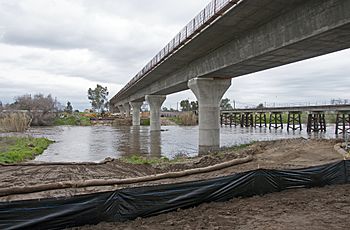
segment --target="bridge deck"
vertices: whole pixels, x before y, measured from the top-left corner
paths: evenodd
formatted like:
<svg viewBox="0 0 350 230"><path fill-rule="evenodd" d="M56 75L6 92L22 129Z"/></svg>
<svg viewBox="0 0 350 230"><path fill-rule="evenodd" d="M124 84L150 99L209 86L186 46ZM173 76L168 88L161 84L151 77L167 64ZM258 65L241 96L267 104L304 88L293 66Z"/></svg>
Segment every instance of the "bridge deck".
<svg viewBox="0 0 350 230"><path fill-rule="evenodd" d="M209 26L205 23L196 29L195 35L190 33L176 37L173 43L177 44L176 39L185 39L171 50L163 49L158 57L149 64L120 91L111 100L112 105L121 104L132 101L143 101L146 94L169 94L188 89L187 80L197 77L236 77L266 69L321 55L350 47L350 2L346 0L325 1L311 0L304 1L300 0L281 1L265 0L242 0L222 14L206 18L210 22ZM217 1L232 4L238 1ZM203 12L198 16L203 21ZM228 9L223 7L219 10Z"/></svg>

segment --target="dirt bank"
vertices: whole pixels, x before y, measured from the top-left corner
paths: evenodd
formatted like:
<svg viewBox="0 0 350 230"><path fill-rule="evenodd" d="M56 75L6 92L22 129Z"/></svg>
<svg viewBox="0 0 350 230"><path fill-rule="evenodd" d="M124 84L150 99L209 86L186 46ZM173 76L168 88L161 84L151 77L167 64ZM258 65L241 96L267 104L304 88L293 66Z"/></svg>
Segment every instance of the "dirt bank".
<svg viewBox="0 0 350 230"><path fill-rule="evenodd" d="M349 217L350 211L350 184L342 185L319 188L291 190L243 199L236 198L226 202L203 204L197 207L159 215L147 218L139 218L135 220L122 223L102 223L92 226L85 226L73 229L77 230L108 229L137 229L141 230L148 229L156 230L165 229L243 229L294 229L326 230L331 229L349 229L350 221Z"/></svg>
<svg viewBox="0 0 350 230"><path fill-rule="evenodd" d="M112 190L126 187L162 184L211 178L254 169L259 168L294 168L311 166L324 164L342 159L342 156L335 151L333 147L336 141L332 140L319 140L291 139L256 143L248 147L241 149L227 150L226 152L211 156L197 157L178 163L154 165L135 165L116 160L109 161L103 164L67 164L28 166L21 165L5 166L0 166L0 188L16 187L23 186L23 187L40 184L48 184L58 182L97 179L104 179L137 177L160 173L203 167L234 159L252 155L254 160L248 163L234 166L216 171L173 179L166 179L128 185L123 185L79 188L75 188L60 190L53 190L22 195L13 195L0 197L0 201L65 196Z"/></svg>

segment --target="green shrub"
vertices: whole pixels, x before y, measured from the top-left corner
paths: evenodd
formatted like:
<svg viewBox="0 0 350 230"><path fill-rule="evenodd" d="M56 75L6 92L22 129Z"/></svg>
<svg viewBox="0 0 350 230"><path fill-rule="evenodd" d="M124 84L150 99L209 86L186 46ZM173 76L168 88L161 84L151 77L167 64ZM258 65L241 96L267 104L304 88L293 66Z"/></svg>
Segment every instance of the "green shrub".
<svg viewBox="0 0 350 230"><path fill-rule="evenodd" d="M80 113L75 113L77 114L68 114L62 115L55 120L54 125L63 125L80 126L90 126L91 124L90 119L91 118L82 116Z"/></svg>
<svg viewBox="0 0 350 230"><path fill-rule="evenodd" d="M34 159L38 155L42 154L53 141L49 140L45 138L21 137L0 137L0 163L16 163L28 160Z"/></svg>

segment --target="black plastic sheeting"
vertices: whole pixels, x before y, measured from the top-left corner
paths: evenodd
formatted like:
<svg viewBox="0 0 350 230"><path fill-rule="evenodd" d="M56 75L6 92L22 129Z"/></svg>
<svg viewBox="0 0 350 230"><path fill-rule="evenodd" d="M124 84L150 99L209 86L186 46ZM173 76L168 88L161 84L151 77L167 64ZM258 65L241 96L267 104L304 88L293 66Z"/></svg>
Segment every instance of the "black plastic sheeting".
<svg viewBox="0 0 350 230"><path fill-rule="evenodd" d="M89 224L96 224L102 221L122 221L134 219L138 217L146 217L175 210L179 208L186 208L195 206L205 202L212 202L225 201L237 197L246 197L280 191L288 189L317 187L329 185L350 183L350 160L302 169L288 170L270 170L260 169L212 179L191 182L154 186L122 189L116 191L83 195L67 198L32 200L9 202L0 203L0 229L58 229Z"/></svg>

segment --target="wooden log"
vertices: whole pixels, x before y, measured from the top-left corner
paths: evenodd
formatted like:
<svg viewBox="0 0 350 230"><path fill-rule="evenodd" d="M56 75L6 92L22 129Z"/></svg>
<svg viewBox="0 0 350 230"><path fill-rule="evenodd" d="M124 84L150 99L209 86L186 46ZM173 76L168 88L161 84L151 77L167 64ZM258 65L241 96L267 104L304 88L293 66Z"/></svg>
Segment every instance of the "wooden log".
<svg viewBox="0 0 350 230"><path fill-rule="evenodd" d="M196 174L205 173L222 169L236 165L246 163L253 160L253 156L248 156L246 157L229 161L206 167L200 168L190 169L182 171L176 172L171 172L139 177L134 178L116 179L97 179L74 181L66 181L47 184L41 184L29 186L24 186L12 187L4 188L0 189L0 197L5 196L17 194L23 194L53 190L61 189L74 188L79 188L97 186L109 186L125 184L129 184L147 182L159 180L164 179L169 179L182 177Z"/></svg>

